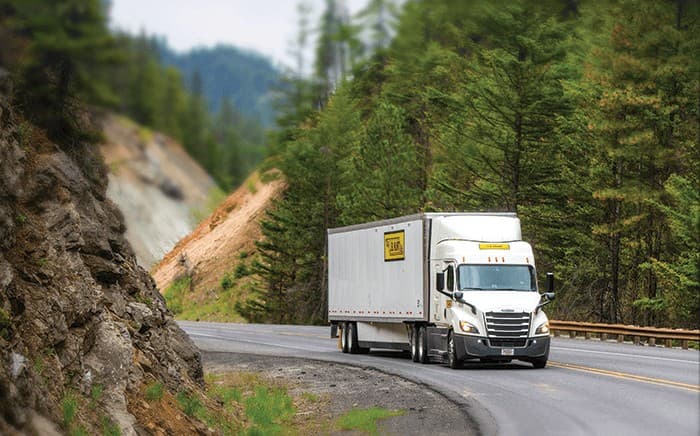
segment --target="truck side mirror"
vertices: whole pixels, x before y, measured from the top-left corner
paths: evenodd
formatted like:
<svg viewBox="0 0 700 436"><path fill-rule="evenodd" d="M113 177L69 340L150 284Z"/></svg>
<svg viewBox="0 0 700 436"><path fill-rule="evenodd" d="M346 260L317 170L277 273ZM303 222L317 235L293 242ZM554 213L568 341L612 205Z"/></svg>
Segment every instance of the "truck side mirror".
<svg viewBox="0 0 700 436"><path fill-rule="evenodd" d="M458 301L462 300L463 296L463 292L461 291L455 291L452 295L454 299Z"/></svg>
<svg viewBox="0 0 700 436"><path fill-rule="evenodd" d="M436 273L436 290L439 291L443 291L445 287L445 276L444 272L440 272Z"/></svg>
<svg viewBox="0 0 700 436"><path fill-rule="evenodd" d="M554 274L550 272L549 271L546 275L545 287L547 293L553 293L554 291Z"/></svg>

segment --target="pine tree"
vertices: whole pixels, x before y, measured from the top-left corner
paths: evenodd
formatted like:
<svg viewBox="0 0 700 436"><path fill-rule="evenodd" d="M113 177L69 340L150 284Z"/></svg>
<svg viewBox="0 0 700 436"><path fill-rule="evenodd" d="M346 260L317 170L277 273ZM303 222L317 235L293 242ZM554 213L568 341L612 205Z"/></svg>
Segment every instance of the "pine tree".
<svg viewBox="0 0 700 436"><path fill-rule="evenodd" d="M0 8L14 18L6 22L13 33L27 39L29 43L27 56L22 58L18 67L20 79L16 97L20 107L28 118L46 129L49 134L60 142L69 142L82 135L83 128L79 126L75 112L78 106L76 98L103 103L113 101L114 97L100 80L94 80L97 74L105 74L97 68L105 68L118 60L119 54L115 49L113 40L106 26L105 12L99 0L69 0L61 2L49 2L38 0L3 0Z"/></svg>
<svg viewBox="0 0 700 436"><path fill-rule="evenodd" d="M683 11L679 3L640 1L624 1L613 9L608 44L595 52L589 76L597 91L592 101L590 127L594 141L595 164L592 168L596 198L606 210L605 221L593 229L606 247L609 276L605 297L604 319L618 323L624 314L623 308L635 301L663 301L654 269L647 266L650 259L661 260L669 237L669 229L662 216L651 204L660 202L664 194L664 184L673 173L685 171L696 148L697 125L690 121L697 115L698 76L692 68L694 58L688 42L693 30L697 30L697 8ZM636 305L646 309L643 313L632 312L626 320L656 324L663 306Z"/></svg>

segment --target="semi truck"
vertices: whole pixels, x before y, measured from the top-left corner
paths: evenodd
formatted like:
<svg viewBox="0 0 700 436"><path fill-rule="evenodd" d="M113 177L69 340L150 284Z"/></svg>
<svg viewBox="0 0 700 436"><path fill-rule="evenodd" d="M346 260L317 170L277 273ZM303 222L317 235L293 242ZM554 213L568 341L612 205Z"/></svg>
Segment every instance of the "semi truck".
<svg viewBox="0 0 700 436"><path fill-rule="evenodd" d="M550 344L548 319L542 308L555 298L553 273L546 273L545 292L540 294L532 246L522 240L520 221L515 213L422 213L413 215L328 230L328 315L332 338L338 338L343 353L367 353L371 349L391 349L409 351L413 361L422 363L437 362L447 363L451 368L459 368L467 361L497 362L526 361L536 368L545 368L548 359Z"/></svg>

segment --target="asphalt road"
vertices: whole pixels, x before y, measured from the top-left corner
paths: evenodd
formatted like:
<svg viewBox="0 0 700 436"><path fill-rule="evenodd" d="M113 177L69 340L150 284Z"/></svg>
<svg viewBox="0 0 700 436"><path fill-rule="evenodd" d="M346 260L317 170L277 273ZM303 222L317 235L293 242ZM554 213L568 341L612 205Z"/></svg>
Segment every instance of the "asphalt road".
<svg viewBox="0 0 700 436"><path fill-rule="evenodd" d="M398 352L373 352L367 355L342 354L337 348L337 341L329 338L329 327L179 322L202 350L303 357L372 367L427 384L463 404L484 434L518 435L700 435L700 351L672 349L576 339L553 338L549 364L546 369L534 370L529 364L516 362L501 365L469 364L460 370L452 370L441 364L420 365Z"/></svg>

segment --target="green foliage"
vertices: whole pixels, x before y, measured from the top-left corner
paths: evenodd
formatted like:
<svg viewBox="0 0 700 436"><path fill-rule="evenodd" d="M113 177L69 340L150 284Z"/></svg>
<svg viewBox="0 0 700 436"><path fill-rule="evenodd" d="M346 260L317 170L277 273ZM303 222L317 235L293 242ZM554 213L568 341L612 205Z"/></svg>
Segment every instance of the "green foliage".
<svg viewBox="0 0 700 436"><path fill-rule="evenodd" d="M329 1L322 20L315 83L296 81L283 114L271 162L284 173L287 189L261 225L264 238L258 245L261 260L252 266L262 285L238 310L251 321L315 323L326 319L326 229L337 226L424 211L517 211L522 221L524 238L534 243L539 271L554 270L559 278L558 301L548 309L557 318L695 327L698 312L697 175L700 170L697 149L698 37L700 7L686 3L637 0L568 3L519 0L497 5L489 1L436 0L428 2L405 2L393 42L354 68L352 79L329 84L329 75L338 74L337 41L350 45L350 36L332 41L335 2ZM324 84L319 95L312 84Z"/></svg>
<svg viewBox="0 0 700 436"><path fill-rule="evenodd" d="M214 113L227 103L240 109L242 116L251 122L259 123L269 128L274 116L270 95L272 89L279 82L279 73L269 59L258 54L227 45L219 45L209 48L198 48L182 54L173 52L161 41L157 41L159 55L165 64L175 67L188 79L198 72L202 77L202 92L207 102L209 112Z"/></svg>
<svg viewBox="0 0 700 436"><path fill-rule="evenodd" d="M108 68L118 60L119 54L106 25L106 15L100 0L72 0L60 2L52 2L41 0L3 0L1 6L7 18L3 21L7 26L9 37L24 41L25 56L18 56L10 66L17 74L19 80L15 98L26 118L45 129L50 137L65 145L70 145L73 141L87 139L89 135L78 120L76 97L103 104L114 101L114 95L104 81L95 79L103 76Z"/></svg>
<svg viewBox="0 0 700 436"><path fill-rule="evenodd" d="M101 399L104 391L104 385L96 383L92 385L90 395L91 399L89 405L92 410L97 406Z"/></svg>
<svg viewBox="0 0 700 436"><path fill-rule="evenodd" d="M119 426L115 423L107 416L103 416L101 419L102 435L105 436L120 436L121 432Z"/></svg>
<svg viewBox="0 0 700 436"><path fill-rule="evenodd" d="M402 415L406 412L402 410L389 410L377 407L363 409L352 409L337 419L336 424L341 430L357 430L372 435L378 435L377 422L382 419Z"/></svg>
<svg viewBox="0 0 700 436"><path fill-rule="evenodd" d="M69 430L71 429L78 411L78 400L76 396L72 392L68 391L64 396L61 402L62 415L63 423L64 428Z"/></svg>
<svg viewBox="0 0 700 436"><path fill-rule="evenodd" d="M246 414L252 424L248 434L279 434L283 428L279 425L293 416L295 412L292 399L284 390L260 386L255 389L254 395L247 397L244 401Z"/></svg>
<svg viewBox="0 0 700 436"><path fill-rule="evenodd" d="M176 400L178 404L184 413L189 416L195 418L202 419L206 411L205 407L201 401L195 393L189 393L185 391L180 391L176 396Z"/></svg>
<svg viewBox="0 0 700 436"><path fill-rule="evenodd" d="M160 401L163 397L164 393L164 386L162 382L155 381L150 383L146 388L145 393L146 400L150 402L156 402Z"/></svg>
<svg viewBox="0 0 700 436"><path fill-rule="evenodd" d="M165 297L167 307L176 315L182 313L184 307L186 294L191 290L192 277L186 276L174 281L163 293L164 299Z"/></svg>

